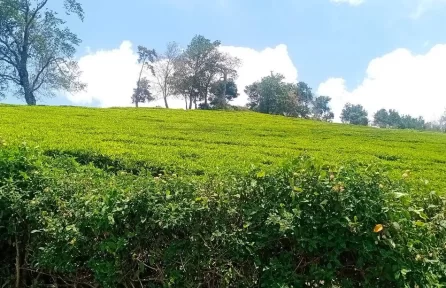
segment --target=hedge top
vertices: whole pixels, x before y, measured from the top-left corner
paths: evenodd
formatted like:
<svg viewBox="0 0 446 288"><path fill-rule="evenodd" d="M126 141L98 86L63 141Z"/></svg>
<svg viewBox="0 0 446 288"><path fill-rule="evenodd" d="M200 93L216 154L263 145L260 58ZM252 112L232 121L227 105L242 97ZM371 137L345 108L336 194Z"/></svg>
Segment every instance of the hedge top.
<svg viewBox="0 0 446 288"><path fill-rule="evenodd" d="M247 170L252 164L274 167L287 159L306 153L328 163L341 163L345 161L354 160L367 164L376 161L389 166L395 171L396 176L401 177L401 171L409 170L418 177L429 180L441 190L446 172L446 135L438 133L369 128L319 122L266 115L251 112L231 111L192 111L157 109L130 109L124 108L102 109L70 107L40 107L0 106L0 138L12 145L26 142L30 145L37 145L47 150L97 153L108 157L123 159L127 161L142 161L153 167L201 175L205 173L214 172Z"/></svg>

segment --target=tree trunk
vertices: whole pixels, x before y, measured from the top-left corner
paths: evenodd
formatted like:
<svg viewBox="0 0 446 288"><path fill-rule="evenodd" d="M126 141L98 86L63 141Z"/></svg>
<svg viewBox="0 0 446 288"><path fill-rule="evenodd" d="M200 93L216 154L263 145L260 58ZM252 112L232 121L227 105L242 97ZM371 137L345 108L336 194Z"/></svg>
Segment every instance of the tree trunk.
<svg viewBox="0 0 446 288"><path fill-rule="evenodd" d="M165 108L168 109L169 108L167 100L167 98L165 95L164 98Z"/></svg>
<svg viewBox="0 0 446 288"><path fill-rule="evenodd" d="M225 71L224 76L224 82L223 93L221 101L222 101L222 105L226 106L226 100L227 84L227 74Z"/></svg>
<svg viewBox="0 0 446 288"><path fill-rule="evenodd" d="M36 105L36 99L31 89L27 71L26 69L26 65L24 68L22 64L22 70L20 74L21 82L23 88L25 100L28 105Z"/></svg>
<svg viewBox="0 0 446 288"><path fill-rule="evenodd" d="M135 107L138 108L139 107L138 102L139 101L135 101Z"/></svg>
<svg viewBox="0 0 446 288"><path fill-rule="evenodd" d="M33 93L31 85L29 79L29 74L27 70L27 55L22 55L22 59L21 59L19 75L20 77L20 83L23 89L25 100L28 105L36 105L36 99Z"/></svg>
<svg viewBox="0 0 446 288"><path fill-rule="evenodd" d="M185 109L188 110L188 106L187 97L185 94L184 98L185 102Z"/></svg>
<svg viewBox="0 0 446 288"><path fill-rule="evenodd" d="M36 105L36 99L33 93L33 88L30 83L28 70L27 69L27 65L29 54L29 45L30 25L27 24L25 27L23 37L22 51L20 53L20 64L19 73L21 85L24 91L25 100L28 105ZM29 5L26 14L26 22L28 22L29 12Z"/></svg>
<svg viewBox="0 0 446 288"><path fill-rule="evenodd" d="M192 109L193 97L192 95L188 96L190 97L189 106L189 110L191 110Z"/></svg>
<svg viewBox="0 0 446 288"><path fill-rule="evenodd" d="M195 109L198 109L197 104L197 99L195 96L194 101L194 105Z"/></svg>
<svg viewBox="0 0 446 288"><path fill-rule="evenodd" d="M33 106L37 104L36 101L36 99L34 95L29 89L25 89L25 98L27 105L29 105Z"/></svg>

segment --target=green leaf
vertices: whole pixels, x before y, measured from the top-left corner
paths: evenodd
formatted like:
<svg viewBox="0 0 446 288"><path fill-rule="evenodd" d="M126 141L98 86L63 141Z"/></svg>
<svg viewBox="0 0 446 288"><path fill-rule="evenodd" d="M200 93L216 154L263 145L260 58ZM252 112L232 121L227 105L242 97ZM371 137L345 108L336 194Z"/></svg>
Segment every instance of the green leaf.
<svg viewBox="0 0 446 288"><path fill-rule="evenodd" d="M263 171L261 171L256 174L257 178L264 178L266 176L266 172L262 170Z"/></svg>
<svg viewBox="0 0 446 288"><path fill-rule="evenodd" d="M422 227L426 224L423 222L418 220L418 221L415 222L415 225L421 227Z"/></svg>
<svg viewBox="0 0 446 288"><path fill-rule="evenodd" d="M295 186L294 185L293 190L296 192L300 192L298 193L303 192L303 189L299 187Z"/></svg>

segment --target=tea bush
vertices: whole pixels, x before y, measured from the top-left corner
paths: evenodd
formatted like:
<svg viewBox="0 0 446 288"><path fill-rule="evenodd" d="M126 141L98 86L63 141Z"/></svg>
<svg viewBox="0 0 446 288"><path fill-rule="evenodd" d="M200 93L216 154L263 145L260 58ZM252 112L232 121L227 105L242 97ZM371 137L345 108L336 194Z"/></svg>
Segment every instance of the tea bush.
<svg viewBox="0 0 446 288"><path fill-rule="evenodd" d="M389 177L379 166L350 163L338 167L324 165L305 155L270 171L254 167L247 172L198 177L166 173L154 176L153 170L142 168L138 171L110 170L79 162L69 155L48 156L40 150L21 147L0 148L0 285L5 288L14 285L40 287L45 285L79 287L440 287L446 280L446 237L445 198L430 190L430 183L418 181L405 172L399 181Z"/></svg>
<svg viewBox="0 0 446 288"><path fill-rule="evenodd" d="M445 193L446 157L445 149L446 134L440 133L368 128L283 117L243 111L189 111L170 109L122 108L100 109L73 107L44 107L0 106L0 136L11 145L19 145L24 142L55 154L68 154L78 157L79 162L93 162L98 167L108 166L108 170L134 170L143 165L155 173L165 171L198 176L211 173L244 172L253 164L267 171L274 170L288 160L297 157L303 152L327 163L340 163L346 161L355 161L368 164L377 161L388 168L398 179L401 171L410 170L417 176L429 180L439 193Z"/></svg>

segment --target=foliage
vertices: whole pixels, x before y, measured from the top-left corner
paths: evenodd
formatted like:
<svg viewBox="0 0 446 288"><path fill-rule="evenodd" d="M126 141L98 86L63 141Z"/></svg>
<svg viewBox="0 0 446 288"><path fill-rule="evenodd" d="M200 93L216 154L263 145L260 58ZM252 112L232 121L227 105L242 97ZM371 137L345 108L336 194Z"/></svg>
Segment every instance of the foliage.
<svg viewBox="0 0 446 288"><path fill-rule="evenodd" d="M409 115L401 115L395 110L391 109L388 111L385 109L381 109L375 113L374 118L374 124L382 128L387 127L403 129L412 129L421 130L428 129L428 125L427 125L422 117L415 118Z"/></svg>
<svg viewBox="0 0 446 288"><path fill-rule="evenodd" d="M312 112L313 118L319 120L326 121L328 122L333 120L334 118L334 114L329 106L329 104L331 100L331 98L326 96L319 96L314 99L313 103Z"/></svg>
<svg viewBox="0 0 446 288"><path fill-rule="evenodd" d="M347 103L342 111L341 116L341 122L356 125L360 125L367 126L368 124L368 114L366 110L364 109L362 105L358 104L359 105L354 105L350 103Z"/></svg>
<svg viewBox="0 0 446 288"><path fill-rule="evenodd" d="M87 86L79 81L80 74L77 63L74 59L76 48L82 41L65 26L65 21L58 17L58 13L49 8L48 0L31 1L15 0L2 0L0 7L0 85L6 81L10 90L25 100L28 105L35 105L39 96L53 96L57 91L62 90L73 92L82 90ZM74 0L64 0L64 7L67 14L73 13L83 20L84 13L80 4Z"/></svg>
<svg viewBox="0 0 446 288"><path fill-rule="evenodd" d="M446 132L446 110L443 115L438 119L438 121L427 122L425 125L425 129L428 130L435 131Z"/></svg>
<svg viewBox="0 0 446 288"><path fill-rule="evenodd" d="M141 103L150 102L156 99L152 96L151 90L150 92L151 87L150 83L148 79L144 77L138 81L137 86L134 90L133 94L132 95L132 102L137 108L140 102Z"/></svg>
<svg viewBox="0 0 446 288"><path fill-rule="evenodd" d="M381 128L385 128L389 126L390 125L389 120L389 114L386 109L381 109L375 113L374 116L374 124Z"/></svg>
<svg viewBox="0 0 446 288"><path fill-rule="evenodd" d="M304 82L298 82L296 87L297 89L297 102L298 104L296 108L297 112L296 114L304 118L309 118L309 117L311 113L311 105L313 104L314 96L312 90L313 89L309 87L309 85Z"/></svg>
<svg viewBox="0 0 446 288"><path fill-rule="evenodd" d="M210 103L209 103L212 108L223 109L227 107L229 102L233 100L239 96L238 88L235 82L232 79L228 81L221 80L216 82L212 84L210 91L211 95L210 99Z"/></svg>
<svg viewBox="0 0 446 288"><path fill-rule="evenodd" d="M134 173L124 171L108 172L90 165L82 165L68 156L48 157L37 150L23 147L0 149L0 263L2 286L15 281L38 284L114 287L167 287L300 287L304 286L321 287L433 287L444 283L446 274L444 244L446 240L445 199L432 192L428 184L411 181L407 174L399 181L391 181L384 171L374 165L364 166L352 163L339 167L321 164L305 156L298 158L271 172L253 168L244 173L198 179L194 177L163 173L153 178L142 169ZM17 254L21 273L13 270Z"/></svg>
<svg viewBox="0 0 446 288"><path fill-rule="evenodd" d="M334 115L331 111L329 104L331 98L324 96L314 97L312 90L305 82L298 82L297 84L287 83L284 80L284 76L280 74L276 74L272 73L271 75L263 78L259 81L245 87L245 92L248 96L248 107L252 110L263 113L282 115L293 117L308 118L312 117L320 120L329 121L333 119Z"/></svg>
<svg viewBox="0 0 446 288"><path fill-rule="evenodd" d="M261 80L250 85L245 88L245 92L248 96L249 103L248 107L255 111L268 114L289 115L296 115L298 112L298 106L297 89L291 84L284 82L284 76L280 74L272 74L271 75L263 78Z"/></svg>
<svg viewBox="0 0 446 288"><path fill-rule="evenodd" d="M403 115L402 117L401 115L401 120L399 128L404 129L410 129L423 130L425 127L425 120L421 117L415 118L409 115Z"/></svg>
<svg viewBox="0 0 446 288"><path fill-rule="evenodd" d="M200 35L196 35L191 41L186 50L180 56L175 63L174 83L176 94L184 95L186 102L186 109L192 109L194 103L196 109L200 101L203 101L201 107L208 108L209 106L208 100L210 91L214 83L222 77L226 80L229 75L234 79L237 75L236 70L240 64L240 60L223 53L219 51L220 41L212 41ZM187 100L190 103L187 105Z"/></svg>
<svg viewBox="0 0 446 288"><path fill-rule="evenodd" d="M124 108L100 109L73 107L29 107L4 105L0 107L0 137L12 145L18 145L25 141L32 146L39 146L46 151L58 151L63 154L68 152L87 163L91 161L102 167L128 167L129 171L146 163L151 167L157 167L167 171L175 171L179 174L190 174L199 175L229 171L244 171L253 164L259 165L266 170L273 169L291 157L296 157L304 151L310 155L330 163L337 163L341 161L356 160L366 164L377 161L389 167L398 178L401 170L410 170L418 176L427 179L442 193L444 190L444 175L446 175L446 155L444 151L446 135L440 133L379 129L327 123L302 119L280 117L246 111L193 111L157 109L136 109ZM231 106L230 110L243 110L242 108ZM107 159L117 159L119 163Z"/></svg>
<svg viewBox="0 0 446 288"><path fill-rule="evenodd" d="M156 51L152 49L152 50L147 48L143 46L138 46L138 62L141 66L136 88L135 87L134 92L132 95L132 102L137 108L139 105L139 103L143 103L152 101L155 99L152 95L150 88L151 88L149 80L144 76L144 72L148 70L152 73L153 77L155 75L155 71L153 65L155 61L157 56Z"/></svg>

